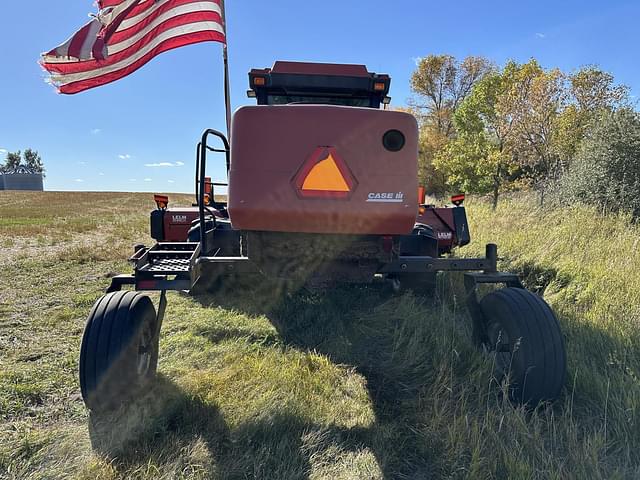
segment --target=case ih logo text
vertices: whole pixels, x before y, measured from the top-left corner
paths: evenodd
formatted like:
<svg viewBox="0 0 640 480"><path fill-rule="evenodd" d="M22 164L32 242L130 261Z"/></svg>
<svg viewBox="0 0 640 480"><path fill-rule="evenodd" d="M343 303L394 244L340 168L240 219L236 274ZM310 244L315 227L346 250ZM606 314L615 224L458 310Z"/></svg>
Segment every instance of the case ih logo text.
<svg viewBox="0 0 640 480"><path fill-rule="evenodd" d="M368 194L367 202L390 203L400 203L404 202L404 192L390 193L379 193L373 192Z"/></svg>

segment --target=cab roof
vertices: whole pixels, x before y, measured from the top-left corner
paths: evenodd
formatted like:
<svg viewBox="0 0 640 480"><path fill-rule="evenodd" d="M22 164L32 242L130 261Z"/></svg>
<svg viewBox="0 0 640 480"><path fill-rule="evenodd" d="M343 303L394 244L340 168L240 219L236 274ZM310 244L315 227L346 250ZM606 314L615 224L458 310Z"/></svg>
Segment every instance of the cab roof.
<svg viewBox="0 0 640 480"><path fill-rule="evenodd" d="M310 96L320 98L360 98L369 100L367 106L378 108L389 93L391 80L390 75L369 72L365 65L280 61L276 61L272 68L258 69L253 69L249 72L250 92L254 92L259 104L269 104L269 95L304 96Z"/></svg>
<svg viewBox="0 0 640 480"><path fill-rule="evenodd" d="M369 77L376 74L370 73L365 65L347 64L315 63L305 62L276 61L273 67L270 69L259 70L260 73L311 75L341 76L360 77Z"/></svg>

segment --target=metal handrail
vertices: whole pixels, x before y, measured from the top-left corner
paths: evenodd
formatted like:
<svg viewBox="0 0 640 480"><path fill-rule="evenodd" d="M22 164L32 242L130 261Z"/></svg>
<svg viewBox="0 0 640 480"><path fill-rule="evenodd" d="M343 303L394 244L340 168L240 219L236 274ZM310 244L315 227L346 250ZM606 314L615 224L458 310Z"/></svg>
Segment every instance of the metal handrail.
<svg viewBox="0 0 640 480"><path fill-rule="evenodd" d="M198 146L196 173L197 182L196 189L199 209L200 229L200 238L201 252L206 255L207 249L206 228L205 219L206 217L205 212L206 208L204 203L205 197L206 167L207 155L207 151L221 153L225 153L226 159L227 177L230 169L230 147L229 142L224 134L214 129L208 129L203 133L201 141ZM210 135L218 137L222 142L224 146L224 150L216 149L208 146L208 139Z"/></svg>

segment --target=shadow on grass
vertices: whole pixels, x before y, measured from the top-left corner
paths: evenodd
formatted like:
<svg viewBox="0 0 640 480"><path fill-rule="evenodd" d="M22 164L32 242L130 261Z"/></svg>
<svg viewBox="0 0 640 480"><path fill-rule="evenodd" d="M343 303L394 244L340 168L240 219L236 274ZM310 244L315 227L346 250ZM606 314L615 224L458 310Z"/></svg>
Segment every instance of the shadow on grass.
<svg viewBox="0 0 640 480"><path fill-rule="evenodd" d="M184 448L195 439L200 438L206 443L211 451L220 451L229 440L229 433L224 421L217 408L208 405L199 399L189 395L169 379L160 375L146 391L118 411L107 415L92 413L89 422L89 428L93 449L99 454L111 460L112 465L123 474L146 464L151 460L160 465L173 463L184 455Z"/></svg>
<svg viewBox="0 0 640 480"><path fill-rule="evenodd" d="M253 315L266 315L277 329L279 336L251 337L256 343L270 345L282 343L299 350L323 353L335 363L352 365L365 379L376 421L369 427L344 428L333 424L315 424L307 419L276 408L274 413L230 428L216 406L185 391L166 377L160 376L144 395L109 417L91 419L90 428L94 449L105 457L122 476L145 470L151 464L168 471L180 464L183 469L198 468L203 476L224 479L304 480L310 477L313 459L334 450L338 455L359 454L365 449L372 453L384 479L411 478L433 478L434 457L437 453L436 442L427 442L415 426L421 422L419 396L432 365L427 362L410 365L396 359L397 351L386 315L374 312L392 298L390 292L377 287L341 287L319 294L304 291L283 297L252 295L250 302L244 294L200 296L195 299L205 306L216 305ZM236 337L247 338L246 331L231 328L202 333L212 344ZM362 322L370 315L375 318L366 327Z"/></svg>
<svg viewBox="0 0 640 480"><path fill-rule="evenodd" d="M231 479L306 479L310 468L302 443L303 436L310 426L293 417L277 415L265 420L243 424L230 431L218 409L186 392L166 377L159 376L146 393L117 412L104 416L91 415L89 427L94 452L101 456L124 478L129 478L133 472L146 472L144 478L160 476L164 478L187 477L193 474L197 477ZM156 475L149 471L150 466L160 472Z"/></svg>
<svg viewBox="0 0 640 480"><path fill-rule="evenodd" d="M389 323L386 315L375 312L393 299L391 290L382 286L344 286L325 291L321 294L303 290L293 295L270 295L253 286L250 297L236 288L213 295L201 295L195 298L203 306L219 306L252 315L265 315L276 328L282 342L299 350L325 354L333 363L353 366L365 379L375 416L375 423L369 428L346 429L334 426L315 425L290 417L276 419L270 428L278 429L280 421L282 436L274 439L276 445L284 440L289 445L309 431L322 431L322 435L342 452L355 452L367 448L374 454L384 479L411 478L432 478L434 474L434 457L438 451L438 440L428 442L415 426L423 421L419 399L433 373L431 363L412 359L398 353L393 333L399 327ZM279 477L271 469L268 475L253 478L309 478L303 475L290 477ZM213 342L228 337L223 332L205 336ZM423 301L434 303L434 298L424 296ZM270 345L274 339L265 339Z"/></svg>
<svg viewBox="0 0 640 480"><path fill-rule="evenodd" d="M405 322L402 312L392 310L412 301L410 297L399 299L381 287L342 287L325 291L321 294L302 291L292 295L278 295L266 286L236 287L214 295L202 295L195 298L203 307L217 306L251 315L266 315L279 334L252 335L246 330L231 327L199 332L209 341L215 343L235 338L244 338L253 343L270 346L283 343L301 351L323 353L334 363L351 365L364 377L376 421L368 428L343 428L330 423L318 425L294 414L278 412L230 428L216 407L193 397L163 377L141 402L144 407L130 407L129 417L146 427L132 428L124 416L124 423L111 423L111 431L131 432L115 442L121 453L110 452L116 467L123 475L149 463L169 466L183 464L188 459L195 440L202 440L209 462L197 461L205 476L226 479L308 479L315 456L331 448L354 453L367 449L373 454L385 480L408 478L437 478L449 472L446 441L433 434L439 429L423 429L426 396L432 386L438 382L437 362L451 345L442 345L443 327L453 322L445 305L431 298L417 300L419 308L409 311L418 315L433 313L434 318L420 318ZM585 418L596 418L608 393L602 390L603 379L613 372L601 370L605 357L593 363L593 376L577 386L575 413ZM607 356L607 352L626 351L628 346L598 330L568 316L562 318L567 336L575 336L576 344L589 345L589 350ZM463 339L458 346L455 376L468 376L471 342ZM544 282L536 282L544 289L551 278L551 272L544 272ZM419 325L427 325L419 332L417 345L412 337ZM530 269L535 278L540 278L537 269ZM615 429L615 420L610 417L611 429ZM445 314L436 317L440 307ZM622 370L617 375L629 375Z"/></svg>

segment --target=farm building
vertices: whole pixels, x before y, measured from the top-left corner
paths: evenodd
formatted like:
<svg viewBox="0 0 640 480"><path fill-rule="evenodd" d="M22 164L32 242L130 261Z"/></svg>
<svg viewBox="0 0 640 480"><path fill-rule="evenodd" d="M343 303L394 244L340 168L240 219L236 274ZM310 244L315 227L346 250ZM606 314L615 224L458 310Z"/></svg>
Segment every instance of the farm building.
<svg viewBox="0 0 640 480"><path fill-rule="evenodd" d="M17 190L40 191L44 191L43 180L43 175L40 173L35 173L25 167L21 167L10 173L0 174L0 190Z"/></svg>

